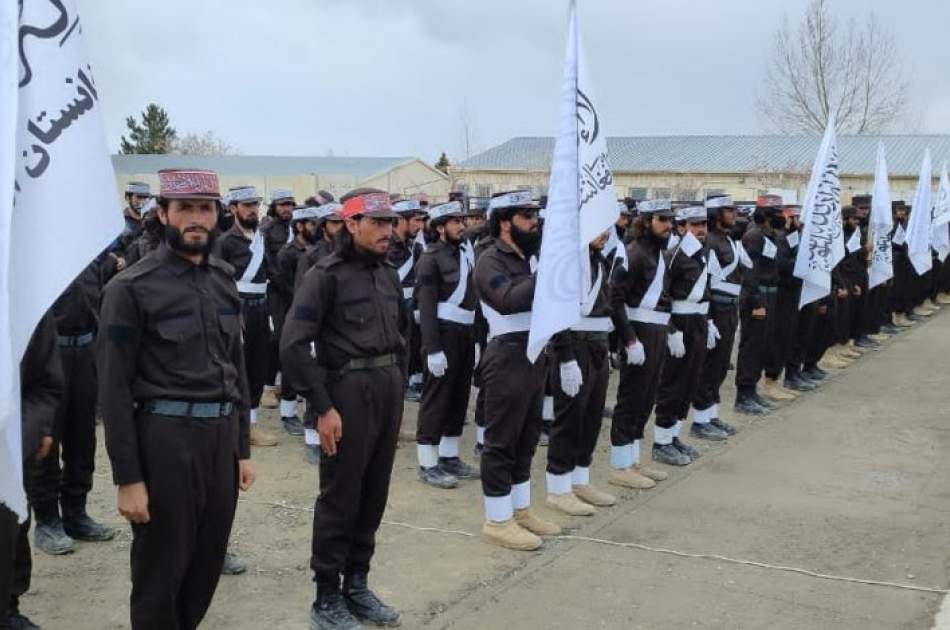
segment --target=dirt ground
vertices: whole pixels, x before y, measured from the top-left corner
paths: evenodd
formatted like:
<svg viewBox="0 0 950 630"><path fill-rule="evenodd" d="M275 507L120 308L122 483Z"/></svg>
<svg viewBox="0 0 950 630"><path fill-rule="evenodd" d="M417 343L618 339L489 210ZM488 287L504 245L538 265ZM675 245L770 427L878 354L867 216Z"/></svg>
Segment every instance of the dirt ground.
<svg viewBox="0 0 950 630"><path fill-rule="evenodd" d="M758 421L724 414L741 429L728 444L703 445L704 457L650 491L624 491L619 505L586 519L570 519L539 510L567 527L567 534L722 557L696 558L575 539L549 540L539 553L517 553L486 545L476 535L483 519L478 481L451 491L432 490L416 481L414 446L403 442L397 455L393 485L370 581L381 596L401 610L406 628L930 628L943 594L827 579L730 562L724 557L799 568L833 575L945 589L950 581L950 423L948 381L950 366L950 314L941 313L836 375L821 389ZM282 434L280 446L253 450L259 481L240 501L231 544L251 565L244 576L223 577L203 628L305 629L314 588L308 567L312 510L317 488L317 470L304 461L302 443ZM113 543L80 545L74 554L56 558L35 554L33 589L23 601L24 611L48 629L97 630L128 627L128 552L131 533L114 510L114 492L102 447L89 511L120 530ZM594 482L605 488L609 424L606 420L595 461ZM534 505L543 506L544 449L539 449L534 468ZM474 429L468 425L462 451L470 459ZM408 403L403 428L414 428L416 407ZM280 432L274 411L261 420L268 429ZM734 399L730 383L723 400Z"/></svg>

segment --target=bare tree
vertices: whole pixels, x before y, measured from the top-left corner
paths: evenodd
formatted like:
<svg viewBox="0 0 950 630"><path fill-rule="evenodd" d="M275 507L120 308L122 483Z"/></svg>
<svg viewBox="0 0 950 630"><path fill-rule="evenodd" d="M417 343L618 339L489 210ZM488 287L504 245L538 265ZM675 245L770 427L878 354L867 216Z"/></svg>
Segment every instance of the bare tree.
<svg viewBox="0 0 950 630"><path fill-rule="evenodd" d="M218 137L211 131L207 131L202 134L188 133L180 138L176 138L172 146L171 153L186 155L213 156L230 155L235 155L240 154L238 150Z"/></svg>
<svg viewBox="0 0 950 630"><path fill-rule="evenodd" d="M892 129L907 113L906 93L908 88L894 38L871 12L862 26L852 19L843 28L829 10L829 0L813 0L796 32L792 31L787 16L776 33L775 53L768 66L766 88L759 96L757 106L761 116L781 133L822 133L832 112L837 111L837 128L840 133L873 134Z"/></svg>

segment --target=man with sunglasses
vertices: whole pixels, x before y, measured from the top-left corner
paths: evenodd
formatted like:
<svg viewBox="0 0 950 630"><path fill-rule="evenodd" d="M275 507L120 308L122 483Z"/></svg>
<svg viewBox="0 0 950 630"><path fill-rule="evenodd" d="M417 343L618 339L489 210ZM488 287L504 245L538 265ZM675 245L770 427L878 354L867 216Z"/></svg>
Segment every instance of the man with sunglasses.
<svg viewBox="0 0 950 630"><path fill-rule="evenodd" d="M542 546L541 536L557 535L562 530L556 524L542 520L530 510L530 482L531 462L540 437L542 408L548 364L544 354L533 364L527 360L526 352L535 286L535 274L530 260L539 250L538 205L527 190L495 194L490 203L490 231L495 240L481 254L476 262L474 282L489 329L489 342L480 366L482 383L485 393L485 420L484 449L481 455L481 475L486 517L482 532L487 541L510 549L533 550Z"/></svg>
<svg viewBox="0 0 950 630"><path fill-rule="evenodd" d="M399 613L382 602L368 587L368 575L375 546L375 535L385 510L403 406L405 338L409 322L397 273L386 261L395 219L387 193L364 187L341 197L345 229L337 238L337 249L306 274L296 293L281 340L281 355L288 385L308 400L307 423L316 422L323 454L320 460L319 491L314 514L311 563L317 586L316 599L311 610L311 627L323 629L361 628L357 619L378 625L398 625Z"/></svg>

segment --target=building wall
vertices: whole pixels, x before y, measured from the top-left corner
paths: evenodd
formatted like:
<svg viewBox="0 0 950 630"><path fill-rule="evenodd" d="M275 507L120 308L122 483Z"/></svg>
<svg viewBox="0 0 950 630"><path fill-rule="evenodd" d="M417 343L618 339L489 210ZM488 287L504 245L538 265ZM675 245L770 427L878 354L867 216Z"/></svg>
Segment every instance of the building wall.
<svg viewBox="0 0 950 630"><path fill-rule="evenodd" d="M449 181L447 176L419 161L411 161L367 179L361 180L350 174L302 174L294 176L244 175L220 175L219 179L223 194L231 187L254 185L266 201L272 191L278 188L288 188L292 190L297 200L301 202L319 190L326 190L338 198L352 189L363 186L380 188L395 193L409 194L423 191L436 201L446 199L449 191ZM142 173L138 174L117 174L116 181L120 196L124 195L126 184L131 181L142 181L148 183L154 194L158 192L158 173Z"/></svg>
<svg viewBox="0 0 950 630"><path fill-rule="evenodd" d="M706 173L684 174L614 172L614 186L617 197L652 198L666 197L681 200L698 200L711 193L729 194L738 200L753 200L760 194L767 192L781 194L800 203L807 187L808 174L780 174L776 173L724 174ZM452 169L450 175L452 190L463 190L473 196L488 196L497 192L530 188L541 194L546 194L549 174L545 171L483 171ZM853 195L870 193L873 187L873 175L863 176L846 176L842 178L842 202L848 205ZM916 178L890 178L893 199L912 200L916 186Z"/></svg>

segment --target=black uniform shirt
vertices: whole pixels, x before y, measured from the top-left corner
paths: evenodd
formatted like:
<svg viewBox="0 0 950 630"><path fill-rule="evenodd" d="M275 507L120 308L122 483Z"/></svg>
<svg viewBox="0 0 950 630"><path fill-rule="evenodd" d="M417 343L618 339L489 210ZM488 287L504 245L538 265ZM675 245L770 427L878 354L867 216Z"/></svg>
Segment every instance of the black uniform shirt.
<svg viewBox="0 0 950 630"><path fill-rule="evenodd" d="M405 355L406 350L405 335L410 324L395 271L381 258L354 253L347 257L335 252L322 260L306 275L297 291L282 333L280 344L283 371L293 390L307 398L312 412L322 415L333 406L326 387L327 372L340 370L351 359L376 357L389 354ZM316 361L311 354L311 342L315 350Z"/></svg>
<svg viewBox="0 0 950 630"><path fill-rule="evenodd" d="M732 264L736 257L733 247L733 240L729 234L713 226L707 234L706 245L709 254L714 253L721 269L725 269ZM733 284L741 285L743 273L747 271L741 260L723 281ZM737 297L724 292L711 287L711 292ZM712 277L709 281L712 285Z"/></svg>
<svg viewBox="0 0 950 630"><path fill-rule="evenodd" d="M393 235L390 241L390 245L387 257L390 264L398 271L412 257L414 261L407 274L401 279L401 286L407 289L412 289L415 284L415 276L416 272L415 267L424 249L420 244L416 243L413 238L409 238L405 241Z"/></svg>
<svg viewBox="0 0 950 630"><path fill-rule="evenodd" d="M57 299L50 310L55 318L57 331L60 336L77 336L96 331L98 322L98 314L103 285L103 260L104 256L100 256L86 267Z"/></svg>
<svg viewBox="0 0 950 630"><path fill-rule="evenodd" d="M283 246L278 255L278 266L279 270L278 279L278 283L282 292L286 295L293 295L295 287L295 279L299 261L307 250L306 246L301 244L296 238L294 240Z"/></svg>
<svg viewBox="0 0 950 630"><path fill-rule="evenodd" d="M627 245L628 266L616 265L610 283L610 303L614 313L615 322L619 322L618 332L625 346L629 346L636 341L635 331L629 320L626 309L639 307L645 295L656 277L661 250L661 242L646 235L635 239ZM670 312L671 306L669 293L670 283L670 274L666 268L663 279L663 288L654 310L661 312ZM663 264L668 266L669 262L664 255Z"/></svg>
<svg viewBox="0 0 950 630"><path fill-rule="evenodd" d="M265 243L265 263L268 279L273 282L277 282L279 274L278 259L279 252L283 246L287 244L291 233L290 220L283 220L277 217L273 217L272 219L260 228L263 234Z"/></svg>
<svg viewBox="0 0 950 630"><path fill-rule="evenodd" d="M431 354L443 351L437 313L439 302L445 302L454 294L460 282L461 260L462 253L460 247L440 240L430 245L420 257L417 267L417 280L415 296L420 313L421 345L424 354ZM461 309L474 312L476 303L476 297L471 275L473 271L469 267L467 283L463 298L458 305Z"/></svg>
<svg viewBox="0 0 950 630"><path fill-rule="evenodd" d="M252 240L245 235L238 225L234 225L231 229L226 232L217 240L215 252L216 256L228 264L232 268L233 278L236 282L242 278L253 257L251 246ZM265 259L261 264L251 281L254 284L262 284L268 281Z"/></svg>
<svg viewBox="0 0 950 630"><path fill-rule="evenodd" d="M57 329L53 318L48 312L36 326L20 364L22 443L22 455L25 462L40 449L42 436L52 436L57 411L65 396L66 386L57 345Z"/></svg>
<svg viewBox="0 0 950 630"><path fill-rule="evenodd" d="M232 402L238 410L239 432L238 454L243 460L250 457L248 392L241 336L240 302L230 266L213 255L204 264L196 265L176 254L163 244L154 253L120 274L106 286L100 321L100 344L98 350L99 395L106 434L106 442L117 486L142 481L135 403L158 399L200 402Z"/></svg>
<svg viewBox="0 0 950 630"><path fill-rule="evenodd" d="M753 269L743 274L742 294L747 299L754 309L764 305L763 295L759 292L760 287L777 287L779 279L777 259L777 247L774 234L765 234L759 224L751 226L742 239L742 243L753 264ZM771 257L765 255L767 243L767 238L776 246L776 250Z"/></svg>
<svg viewBox="0 0 950 630"><path fill-rule="evenodd" d="M536 277L531 269L529 260L523 258L505 242L496 238L478 255L473 278L478 298L501 315L509 315L532 311ZM528 332L511 334L524 337L527 341Z"/></svg>
<svg viewBox="0 0 950 630"><path fill-rule="evenodd" d="M294 286L295 290L300 286L306 273L312 268L321 260L333 252L334 246L334 242L324 238L310 247L298 258L297 267L295 274Z"/></svg>

